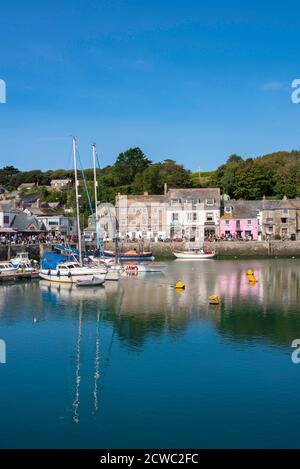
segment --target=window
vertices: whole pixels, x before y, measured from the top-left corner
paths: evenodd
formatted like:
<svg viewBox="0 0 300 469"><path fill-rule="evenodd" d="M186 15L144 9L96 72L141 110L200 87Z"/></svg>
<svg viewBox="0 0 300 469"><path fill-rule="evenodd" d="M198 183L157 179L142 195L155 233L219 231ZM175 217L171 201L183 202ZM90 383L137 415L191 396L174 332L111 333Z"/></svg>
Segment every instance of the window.
<svg viewBox="0 0 300 469"><path fill-rule="evenodd" d="M285 223L284 224L287 222L287 218L281 218L281 223Z"/></svg>
<svg viewBox="0 0 300 469"><path fill-rule="evenodd" d="M126 225L126 219L121 219L121 225Z"/></svg>
<svg viewBox="0 0 300 469"><path fill-rule="evenodd" d="M225 206L225 213L226 213L230 214L232 211L232 207L230 206Z"/></svg>
<svg viewBox="0 0 300 469"><path fill-rule="evenodd" d="M176 213L172 213L172 221L178 221L179 219L179 214L175 212Z"/></svg>
<svg viewBox="0 0 300 469"><path fill-rule="evenodd" d="M215 201L214 203L214 199L210 198L206 199L206 205L210 205L210 206L214 205Z"/></svg>
<svg viewBox="0 0 300 469"><path fill-rule="evenodd" d="M268 223L273 223L273 218L267 218L266 221Z"/></svg>
<svg viewBox="0 0 300 469"><path fill-rule="evenodd" d="M230 221L229 220L225 220L225 224L228 226L230 223Z"/></svg>
<svg viewBox="0 0 300 469"><path fill-rule="evenodd" d="M282 214L284 215L288 215L289 210L287 209L282 209Z"/></svg>
<svg viewBox="0 0 300 469"><path fill-rule="evenodd" d="M147 222L146 218L142 218L142 224L145 225L147 224Z"/></svg>
<svg viewBox="0 0 300 469"><path fill-rule="evenodd" d="M5 224L9 224L9 215L4 215L3 219L4 223Z"/></svg>
<svg viewBox="0 0 300 469"><path fill-rule="evenodd" d="M172 199L171 201L171 205L179 205L181 201L179 200L181 199Z"/></svg>
<svg viewBox="0 0 300 469"><path fill-rule="evenodd" d="M250 219L248 219L247 222L248 225L251 225L252 224L252 220Z"/></svg>
<svg viewBox="0 0 300 469"><path fill-rule="evenodd" d="M206 220L209 221L213 221L213 213L210 213L210 212L206 214Z"/></svg>
<svg viewBox="0 0 300 469"><path fill-rule="evenodd" d="M197 212L193 212L192 217L193 221L197 221Z"/></svg>

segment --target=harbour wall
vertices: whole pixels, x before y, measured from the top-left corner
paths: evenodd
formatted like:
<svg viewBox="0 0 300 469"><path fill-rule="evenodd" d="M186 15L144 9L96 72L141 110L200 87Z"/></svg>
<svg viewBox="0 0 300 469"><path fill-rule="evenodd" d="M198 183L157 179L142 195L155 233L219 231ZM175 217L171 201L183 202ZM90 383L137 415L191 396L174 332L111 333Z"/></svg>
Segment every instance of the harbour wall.
<svg viewBox="0 0 300 469"><path fill-rule="evenodd" d="M269 242L265 241L240 241L236 242L232 241L228 241L224 242L205 242L205 247L209 250L214 250L218 256L231 257L239 256L246 257L278 257L300 256L300 241L273 241ZM176 242L172 243L156 242L144 242L144 251L151 251L155 257L166 257L173 256L172 252L175 250L178 251L185 251L189 245L189 243ZM138 243L134 243L120 243L119 247L122 252L136 248L138 252L139 248ZM104 249L114 250L114 246L113 243L106 243ZM195 243L190 243L192 247ZM199 242L195 244L199 247Z"/></svg>
<svg viewBox="0 0 300 469"><path fill-rule="evenodd" d="M206 248L210 250L215 250L218 256L223 257L289 257L293 256L300 257L300 241L273 241L269 242L265 241L241 241L237 242L231 241L221 242L205 243ZM15 256L18 252L26 251L29 253L29 257L39 261L43 252L52 249L52 245L46 244L36 245L11 245L10 247L6 245L0 245L0 260L6 260ZM144 250L152 252L155 257L173 257L173 250L181 251L186 250L188 245L180 242L167 243L161 242L147 242L144 243ZM120 242L119 247L122 252L134 249L138 251L140 248L138 243L132 243ZM115 248L114 243L106 242L103 249L112 250ZM93 248L95 247L86 245L86 248Z"/></svg>

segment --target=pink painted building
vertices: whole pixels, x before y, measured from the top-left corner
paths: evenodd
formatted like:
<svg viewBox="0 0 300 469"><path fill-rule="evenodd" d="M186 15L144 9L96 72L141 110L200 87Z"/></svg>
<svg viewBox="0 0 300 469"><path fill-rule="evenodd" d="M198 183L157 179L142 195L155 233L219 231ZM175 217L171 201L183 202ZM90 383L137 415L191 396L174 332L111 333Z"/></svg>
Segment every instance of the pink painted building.
<svg viewBox="0 0 300 469"><path fill-rule="evenodd" d="M224 209L224 213L220 220L220 234L222 238L229 239L239 239L258 240L259 232L259 228L257 204L253 201L232 200L225 203Z"/></svg>

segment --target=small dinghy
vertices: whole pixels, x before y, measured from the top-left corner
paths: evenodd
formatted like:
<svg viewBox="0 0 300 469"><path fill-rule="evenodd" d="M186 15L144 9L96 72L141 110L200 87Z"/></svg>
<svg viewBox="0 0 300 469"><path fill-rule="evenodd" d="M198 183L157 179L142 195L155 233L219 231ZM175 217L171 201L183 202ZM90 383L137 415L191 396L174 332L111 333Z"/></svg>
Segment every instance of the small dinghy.
<svg viewBox="0 0 300 469"><path fill-rule="evenodd" d="M76 286L92 286L101 285L103 284L105 280L101 278L97 277L93 277L92 279L78 279L76 282Z"/></svg>

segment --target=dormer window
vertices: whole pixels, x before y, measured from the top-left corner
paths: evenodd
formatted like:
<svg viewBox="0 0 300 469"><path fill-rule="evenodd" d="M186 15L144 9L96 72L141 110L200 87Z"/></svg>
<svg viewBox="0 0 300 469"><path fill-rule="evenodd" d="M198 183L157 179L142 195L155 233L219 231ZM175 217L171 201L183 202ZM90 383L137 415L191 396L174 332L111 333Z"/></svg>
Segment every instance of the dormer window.
<svg viewBox="0 0 300 469"><path fill-rule="evenodd" d="M171 202L172 205L179 205L181 201L179 200L181 199L172 199Z"/></svg>
<svg viewBox="0 0 300 469"><path fill-rule="evenodd" d="M215 199L210 198L206 199L206 205L211 206L213 206L215 202L214 200Z"/></svg>
<svg viewBox="0 0 300 469"><path fill-rule="evenodd" d="M232 207L230 206L225 206L225 213L229 214L232 213Z"/></svg>

